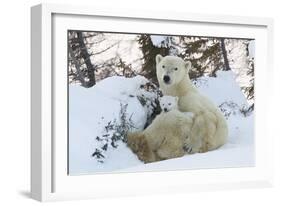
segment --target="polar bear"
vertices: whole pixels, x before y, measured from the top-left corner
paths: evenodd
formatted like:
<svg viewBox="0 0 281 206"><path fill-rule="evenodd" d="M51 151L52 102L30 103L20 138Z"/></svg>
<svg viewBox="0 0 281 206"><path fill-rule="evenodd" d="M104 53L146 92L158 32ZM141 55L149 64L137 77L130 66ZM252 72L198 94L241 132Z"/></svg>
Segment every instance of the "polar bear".
<svg viewBox="0 0 281 206"><path fill-rule="evenodd" d="M168 96L162 96L159 100L159 102L161 109L162 112L168 112L172 110L178 110L178 97Z"/></svg>
<svg viewBox="0 0 281 206"><path fill-rule="evenodd" d="M192 126L193 122L193 113L189 112L183 113L178 110L178 98L170 96L165 96L160 99L160 104L162 111L144 131L140 132L129 133L127 137L127 145L131 148L133 152L137 154L138 158L146 163L151 162L183 156L186 152L184 147Z"/></svg>
<svg viewBox="0 0 281 206"><path fill-rule="evenodd" d="M179 98L178 107L181 112L190 112L194 113L194 122L192 126L190 134L185 146L189 153L205 152L216 149L226 143L228 135L228 129L226 121L222 113L207 97L199 93L199 92L192 83L189 77L188 72L191 67L191 62L182 60L181 58L173 56L168 56L162 57L159 53L156 57L156 72L158 81L161 89L164 95L175 96ZM187 125L188 129L190 125Z"/></svg>

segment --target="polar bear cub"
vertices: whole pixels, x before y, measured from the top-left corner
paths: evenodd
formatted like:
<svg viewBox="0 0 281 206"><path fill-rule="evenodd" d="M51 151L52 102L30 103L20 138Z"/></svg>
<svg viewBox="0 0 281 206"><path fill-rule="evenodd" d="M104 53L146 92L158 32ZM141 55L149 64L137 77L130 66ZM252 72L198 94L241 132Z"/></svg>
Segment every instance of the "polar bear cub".
<svg viewBox="0 0 281 206"><path fill-rule="evenodd" d="M164 96L162 97L161 97L159 101L162 112L168 112L174 109L178 110L178 97L168 96Z"/></svg>
<svg viewBox="0 0 281 206"><path fill-rule="evenodd" d="M173 158L182 156L186 153L185 148L186 141L189 135L191 127L193 123L193 113L189 112L183 113L178 110L178 98L170 96L165 96L160 99L160 104L162 111L144 131L140 132L129 133L127 139L128 146L132 149L133 152L137 154L138 158L146 163L151 162Z"/></svg>
<svg viewBox="0 0 281 206"><path fill-rule="evenodd" d="M178 101L180 99L176 96L177 97L171 96L166 95L166 96L161 97L159 101L162 112L168 112L172 110L178 110ZM188 116L188 117L193 118L194 116L195 115L191 112L184 112L182 113Z"/></svg>

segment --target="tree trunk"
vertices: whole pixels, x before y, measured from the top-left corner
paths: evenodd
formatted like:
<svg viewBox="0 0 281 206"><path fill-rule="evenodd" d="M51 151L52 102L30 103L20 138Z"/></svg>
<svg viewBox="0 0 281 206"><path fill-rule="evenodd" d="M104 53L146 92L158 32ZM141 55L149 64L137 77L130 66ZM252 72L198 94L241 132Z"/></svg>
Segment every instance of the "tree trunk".
<svg viewBox="0 0 281 206"><path fill-rule="evenodd" d="M227 56L227 52L225 47L225 43L224 40L226 39L222 38L220 39L221 41L221 45L222 53L224 61L224 66L225 66L223 70L226 71L230 70L229 62Z"/></svg>
<svg viewBox="0 0 281 206"><path fill-rule="evenodd" d="M90 58L90 54L89 54L85 44L84 41L83 33L80 30L78 33L77 31L77 36L81 50L81 57L83 58L87 68L87 76L89 79L90 80L86 82L86 87L91 87L96 84L95 75L95 70L94 66L93 66Z"/></svg>
<svg viewBox="0 0 281 206"><path fill-rule="evenodd" d="M73 61L76 71L75 81L76 80L80 81L80 82L83 87L87 87L85 80L85 77L82 71L81 71L79 63L78 63L72 48L69 44L68 47L68 48L71 60Z"/></svg>

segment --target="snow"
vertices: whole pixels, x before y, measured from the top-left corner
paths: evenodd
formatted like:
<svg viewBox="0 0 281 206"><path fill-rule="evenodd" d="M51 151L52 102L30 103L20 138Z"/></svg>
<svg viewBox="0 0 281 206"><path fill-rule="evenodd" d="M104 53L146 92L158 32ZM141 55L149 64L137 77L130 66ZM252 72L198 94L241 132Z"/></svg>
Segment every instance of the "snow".
<svg viewBox="0 0 281 206"><path fill-rule="evenodd" d="M150 36L152 41L153 45L157 47L161 47L161 44L166 41L167 36L152 35Z"/></svg>
<svg viewBox="0 0 281 206"><path fill-rule="evenodd" d="M198 86L199 91L210 98L216 105L218 105L225 101L232 101L239 105L246 104L247 104L247 100L241 91L240 87L239 86L236 81L236 75L231 71L226 72L224 71L219 71L216 73L217 77L217 78L205 76L199 78L199 82L200 81L206 82L201 85Z"/></svg>
<svg viewBox="0 0 281 206"><path fill-rule="evenodd" d="M105 125L110 121L119 118L120 103L128 104L127 112L130 117L132 114L132 121L136 129L142 130L146 121L148 111L142 106L136 97L130 97L130 95L135 95L139 91L138 87L148 81L143 77L139 76L132 78L128 78L113 76L97 83L94 87L87 89L77 85L70 85L69 90L69 170L70 174L80 174L103 171L112 171L113 168L116 169L134 165L139 162L137 158L126 146L125 144L121 144L117 149L112 149L107 152L108 162L102 164L96 161L96 159L91 156L100 143L94 138L103 134ZM123 161L120 161L120 157Z"/></svg>
<svg viewBox="0 0 281 206"><path fill-rule="evenodd" d="M228 141L225 145L214 151L200 154L186 155L182 157L163 161L146 164L138 160L137 156L131 152L131 150L121 141L116 149L111 148L107 151L105 160L102 164L92 157L93 152L100 142L96 141L95 137L102 134L105 126L108 122L119 118L120 103L124 103L128 104L127 112L132 115L132 119L138 130L143 130L148 112L146 108L141 105L136 96L141 91L138 87L148 81L143 77L139 76L132 78L116 77L109 77L97 83L94 87L87 89L77 85L69 85L69 171L70 175L88 174L114 172L158 171L170 170L209 168L236 167L254 166L254 118L253 114L246 117L238 111L245 105L248 105L247 101L235 80L236 76L232 71L219 71L216 78L212 77L202 77L197 80L196 85L200 91L211 99L218 106L225 102L232 103L237 107L223 107L231 113L227 118L229 129L229 137Z"/></svg>

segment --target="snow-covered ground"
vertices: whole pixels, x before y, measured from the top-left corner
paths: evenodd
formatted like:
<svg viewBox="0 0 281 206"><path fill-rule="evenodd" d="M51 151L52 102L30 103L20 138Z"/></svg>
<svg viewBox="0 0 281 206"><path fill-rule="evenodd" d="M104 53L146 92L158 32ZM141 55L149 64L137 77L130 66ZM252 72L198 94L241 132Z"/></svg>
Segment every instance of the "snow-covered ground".
<svg viewBox="0 0 281 206"><path fill-rule="evenodd" d="M132 78L116 77L109 77L99 82L92 88L86 89L78 85L69 85L69 175L92 174L99 172L126 172L166 170L191 169L208 168L254 166L254 119L253 114L245 117L239 110L248 104L244 96L235 80L235 74L231 71L219 71L216 78L202 77L196 82L196 85L202 93L206 95L216 103L226 114L229 128L229 138L227 144L216 150L201 154L188 155L178 158L147 164L142 163L121 140L117 148L109 147L104 155L105 157L102 163L98 161L92 155L96 148L100 147L101 142L96 140L96 136L102 136L105 131L105 127L110 121L119 120L120 104L128 104L127 111L128 115L134 124L135 129L143 130L149 110L142 106L137 97L140 93L146 95L152 95L140 90L140 85L146 84L146 79L140 76Z"/></svg>

